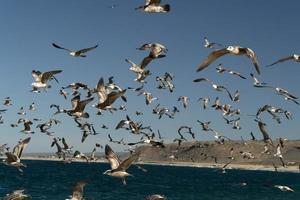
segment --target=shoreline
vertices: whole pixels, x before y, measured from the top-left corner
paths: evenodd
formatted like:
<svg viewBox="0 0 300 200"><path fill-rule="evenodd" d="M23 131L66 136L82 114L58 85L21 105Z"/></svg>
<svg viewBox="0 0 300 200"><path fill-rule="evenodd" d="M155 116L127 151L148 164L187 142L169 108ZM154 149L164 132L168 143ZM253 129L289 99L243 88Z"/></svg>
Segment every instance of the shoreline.
<svg viewBox="0 0 300 200"><path fill-rule="evenodd" d="M186 167L205 168L220 169L225 165L223 164L206 163L184 162L179 162L159 161L141 161L134 164L148 165L167 166ZM270 171L275 172L274 167L269 165L247 164L240 164L232 163L232 164L227 165L226 170L235 169L242 170L263 171ZM298 166L290 166L287 168L280 166L276 171L281 172L300 173ZM53 158L31 157L25 157L21 159L23 160L27 160L48 161L58 161L63 162L63 160L57 158ZM99 159L94 161L90 161L90 163L107 163L109 162L103 159ZM86 160L85 160L75 159L77 160L73 160L70 162L86 162Z"/></svg>

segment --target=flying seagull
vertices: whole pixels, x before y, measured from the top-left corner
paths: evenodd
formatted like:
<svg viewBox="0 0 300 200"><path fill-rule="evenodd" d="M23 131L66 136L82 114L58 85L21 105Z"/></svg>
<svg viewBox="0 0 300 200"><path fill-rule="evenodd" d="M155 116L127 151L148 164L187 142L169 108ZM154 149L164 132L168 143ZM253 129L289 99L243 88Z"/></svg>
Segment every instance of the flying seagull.
<svg viewBox="0 0 300 200"><path fill-rule="evenodd" d="M145 5L140 6L134 9L136 10L140 10L140 9L147 13L163 13L170 12L170 6L169 4L161 5L160 4L161 0L146 0L145 3Z"/></svg>
<svg viewBox="0 0 300 200"><path fill-rule="evenodd" d="M85 53L87 53L87 52L92 50L98 47L98 44L92 47L82 49L78 50L71 50L60 46L54 43L52 43L52 47L53 46L56 48L68 51L71 56L76 57L86 57Z"/></svg>
<svg viewBox="0 0 300 200"><path fill-rule="evenodd" d="M265 143L269 143L273 145L272 141L268 133L265 128L266 124L261 121L257 120L254 121L258 122L258 126L263 136L263 139Z"/></svg>
<svg viewBox="0 0 300 200"><path fill-rule="evenodd" d="M279 63L284 62L288 60L293 60L297 62L300 62L300 55L294 54L291 56L289 56L282 58L271 64L266 66L267 67L269 67Z"/></svg>
<svg viewBox="0 0 300 200"><path fill-rule="evenodd" d="M294 190L287 186L279 185L274 185L274 187L279 189L280 190L284 192L294 192Z"/></svg>
<svg viewBox="0 0 300 200"><path fill-rule="evenodd" d="M105 147L105 153L106 157L109 162L111 166L111 168L110 170L106 170L103 174L119 178L122 178L122 181L125 186L126 184L126 180L124 179L128 176L130 176L132 175L126 172L126 171L134 161L136 161L139 157L139 153L133 154L122 162L121 163L119 159L117 156L108 144Z"/></svg>
<svg viewBox="0 0 300 200"><path fill-rule="evenodd" d="M65 199L68 200L84 200L83 195L83 189L87 183L87 181L81 181L77 182L73 189L73 193L71 197L70 195L71 199Z"/></svg>
<svg viewBox="0 0 300 200"><path fill-rule="evenodd" d="M4 200L21 200L29 198L31 198L31 196L27 194L24 194L24 191L26 190L16 190L11 193L10 194L6 194L5 198L4 196L3 199Z"/></svg>
<svg viewBox="0 0 300 200"><path fill-rule="evenodd" d="M204 47L207 48L215 48L215 46L223 46L220 44L215 42L211 42L206 38L208 37L204 37Z"/></svg>
<svg viewBox="0 0 300 200"><path fill-rule="evenodd" d="M166 200L168 199L164 196L160 194L152 194L154 195L150 195L145 198L145 200Z"/></svg>
<svg viewBox="0 0 300 200"><path fill-rule="evenodd" d="M39 89L46 89L52 87L46 83L53 78L54 79L58 82L56 78L53 76L55 75L62 72L62 70L58 70L48 71L43 73L39 71L33 70L32 71L32 75L35 80L32 84L32 92L39 92Z"/></svg>
<svg viewBox="0 0 300 200"><path fill-rule="evenodd" d="M251 59L253 63L258 74L260 74L260 69L257 60L255 52L251 49L238 46L228 46L228 47L217 50L212 52L203 62L203 63L198 66L197 71L197 72L201 71L206 68L213 62L220 57L227 54L240 55L244 55Z"/></svg>
<svg viewBox="0 0 300 200"><path fill-rule="evenodd" d="M6 152L5 154L7 158L3 161L4 163L4 164L15 167L20 171L22 172L22 171L21 167L25 167L27 166L23 164L20 159L22 155L24 148L27 146L31 139L30 137L27 138L21 141L14 147L13 152Z"/></svg>

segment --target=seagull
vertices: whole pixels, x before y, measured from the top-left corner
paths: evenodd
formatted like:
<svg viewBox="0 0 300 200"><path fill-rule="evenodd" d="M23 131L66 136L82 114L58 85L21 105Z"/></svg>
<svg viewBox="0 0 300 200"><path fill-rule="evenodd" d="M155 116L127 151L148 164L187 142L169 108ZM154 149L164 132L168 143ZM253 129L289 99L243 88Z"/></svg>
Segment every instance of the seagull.
<svg viewBox="0 0 300 200"><path fill-rule="evenodd" d="M33 70L32 71L32 75L35 80L32 84L32 92L39 92L39 89L46 89L52 87L46 83L53 78L58 82L56 78L53 76L55 75L62 72L62 70L58 70L48 71L43 73L39 71Z"/></svg>
<svg viewBox="0 0 300 200"><path fill-rule="evenodd" d="M150 71L148 70L144 70L146 69L141 67L145 67L147 66L140 64L142 65L138 65L131 61L132 60L126 59L124 60L132 66L128 69L131 71L135 73L137 77L133 80L141 83L145 83L145 79L150 75L151 75Z"/></svg>
<svg viewBox="0 0 300 200"><path fill-rule="evenodd" d="M12 105L12 99L9 98L11 97L6 97L4 100L3 105L8 106Z"/></svg>
<svg viewBox="0 0 300 200"><path fill-rule="evenodd" d="M187 108L189 99L189 97L185 96L180 96L178 99L178 101L182 101L183 107L186 108Z"/></svg>
<svg viewBox="0 0 300 200"><path fill-rule="evenodd" d="M83 189L87 183L87 181L80 181L78 182L77 182L75 186L73 188L73 192L72 196L69 197L72 199L65 199L68 200L84 200L83 195Z"/></svg>
<svg viewBox="0 0 300 200"><path fill-rule="evenodd" d="M294 190L287 186L279 185L274 185L274 187L279 189L280 190L284 192L294 192Z"/></svg>
<svg viewBox="0 0 300 200"><path fill-rule="evenodd" d="M52 115L55 115L61 113L65 113L66 111L65 110L60 108L60 106L55 104L51 104L50 107L50 108L54 108L53 107L57 109L57 111Z"/></svg>
<svg viewBox="0 0 300 200"><path fill-rule="evenodd" d="M13 152L6 152L5 154L7 158L4 161L3 159L4 164L15 167L20 171L22 172L21 166L22 167L26 167L26 165L22 163L21 162L20 158L21 158L24 148L27 146L31 139L30 137L27 138L21 141L14 147Z"/></svg>
<svg viewBox="0 0 300 200"><path fill-rule="evenodd" d="M24 107L21 107L18 112L17 114L20 115L26 115L26 110L25 112ZM4 111L6 111L5 109ZM3 112L3 111L2 110L2 112Z"/></svg>
<svg viewBox="0 0 300 200"><path fill-rule="evenodd" d="M269 144L273 145L273 143L268 133L265 128L266 124L261 121L257 120L254 121L258 122L258 125L261 132L263 136L263 139L265 143L271 143Z"/></svg>
<svg viewBox="0 0 300 200"><path fill-rule="evenodd" d="M144 58L141 64L140 63L140 68L144 69L152 60L160 58L166 57L166 54L168 50L164 45L157 43L145 43L147 44L143 44L140 48L136 48L139 50L150 50L150 52L148 56Z"/></svg>
<svg viewBox="0 0 300 200"><path fill-rule="evenodd" d="M168 199L164 196L160 194L152 194L154 195L150 195L145 198L145 200L166 200Z"/></svg>
<svg viewBox="0 0 300 200"><path fill-rule="evenodd" d="M98 47L98 44L92 47L82 49L78 50L71 50L60 46L54 43L52 43L52 46L56 48L68 51L71 56L76 57L86 57L85 53L87 53L87 52L92 50Z"/></svg>
<svg viewBox="0 0 300 200"><path fill-rule="evenodd" d="M207 48L215 48L215 46L221 46L223 45L214 42L210 42L207 38L208 37L204 37L204 47Z"/></svg>
<svg viewBox="0 0 300 200"><path fill-rule="evenodd" d="M117 110L111 106L119 97L125 96L123 95L126 93L126 89L119 91L121 90L115 91L110 91L112 92L107 91L107 88L105 87L103 78L100 78L100 79L97 84L96 88L96 92L98 96L99 100L99 103L94 106L100 110Z"/></svg>
<svg viewBox="0 0 300 200"><path fill-rule="evenodd" d="M6 194L5 198L4 196L3 199L4 200L21 200L29 198L31 198L31 196L27 194L24 194L24 191L26 190L16 190L11 193L10 194Z"/></svg>
<svg viewBox="0 0 300 200"><path fill-rule="evenodd" d="M89 118L89 114L86 112L84 112L84 110L87 104L94 100L94 97L90 98L80 101L80 95L76 96L71 100L72 106L72 108L73 109L64 111L65 112L71 116L74 116L76 118Z"/></svg>
<svg viewBox="0 0 300 200"><path fill-rule="evenodd" d="M238 46L228 46L228 47L217 50L212 52L203 62L203 63L198 66L197 71L197 72L201 71L206 68L213 62L218 58L222 56L227 54L240 55L244 55L251 59L253 63L258 74L260 74L260 69L257 60L255 52L251 49Z"/></svg>
<svg viewBox="0 0 300 200"><path fill-rule="evenodd" d="M217 73L221 73L228 72L229 74L237 76L243 79L247 79L247 78L243 76L238 72L228 69L225 69L222 64L219 64L216 69L217 71Z"/></svg>
<svg viewBox="0 0 300 200"><path fill-rule="evenodd" d="M161 0L146 0L145 3L145 5L140 6L134 9L136 10L140 10L140 9L147 13L165 13L170 12L170 6L169 4L161 5L160 6Z"/></svg>
<svg viewBox="0 0 300 200"><path fill-rule="evenodd" d="M267 86L267 83L261 82L251 73L250 74L250 75L254 81L253 86L256 87L260 88L265 87L269 87L271 86Z"/></svg>
<svg viewBox="0 0 300 200"><path fill-rule="evenodd" d="M226 87L219 85L218 85L209 80L210 79L204 78L199 78L192 81L195 82L201 82L206 81L210 83L211 83L213 89L217 91L221 91Z"/></svg>
<svg viewBox="0 0 300 200"><path fill-rule="evenodd" d="M89 161L88 157L84 154L76 150L73 155L73 158L80 159L84 159L88 162L86 163L89 163Z"/></svg>
<svg viewBox="0 0 300 200"><path fill-rule="evenodd" d="M51 144L51 148L52 147L55 145L56 145L57 151L55 154L59 157L57 158L61 158L61 157L65 158L65 152L62 151L62 148L58 142L58 139L57 138L53 138L53 140Z"/></svg>
<svg viewBox="0 0 300 200"><path fill-rule="evenodd" d="M62 143L64 147L63 146L63 150L65 150L66 152L70 152L73 150L70 150L74 147L72 146L70 147L66 142L64 136L62 139Z"/></svg>
<svg viewBox="0 0 300 200"><path fill-rule="evenodd" d="M42 124L39 124L35 127L38 128L39 128L41 132L47 134L49 136L53 136L53 132L51 132L47 131L51 128L52 124L48 122L46 122Z"/></svg>
<svg viewBox="0 0 300 200"><path fill-rule="evenodd" d="M222 106L220 101L219 98L220 97L216 97L215 101L213 105L211 107L215 108L215 110L222 110Z"/></svg>
<svg viewBox="0 0 300 200"><path fill-rule="evenodd" d="M235 75L243 79L247 79L247 78L243 76L238 72L232 70L228 70L228 73L234 75Z"/></svg>
<svg viewBox="0 0 300 200"><path fill-rule="evenodd" d="M225 174L226 172L226 167L233 162L233 159L230 160L230 161L223 166L222 167L222 173Z"/></svg>
<svg viewBox="0 0 300 200"><path fill-rule="evenodd" d="M275 88L274 88L277 94L283 96L285 100L290 100L297 104L298 106L299 104L298 100L297 102L298 97L297 97L294 95L293 95L286 90L282 88L277 87Z"/></svg>
<svg viewBox="0 0 300 200"><path fill-rule="evenodd" d="M210 131L213 129L209 128L209 123L210 125L211 121L206 122L202 122L199 120L197 120L198 124L199 122L202 127L202 130L206 131Z"/></svg>
<svg viewBox="0 0 300 200"><path fill-rule="evenodd" d="M300 62L300 55L294 54L291 56L289 56L282 58L271 64L266 66L267 67L273 66L274 65L288 60L292 60L298 62Z"/></svg>
<svg viewBox="0 0 300 200"><path fill-rule="evenodd" d="M229 96L230 99L233 99L231 94L228 89L224 86L215 84L215 83L206 78L199 78L192 81L195 82L201 82L205 81L210 83L211 84L213 89L217 91L221 91L225 90Z"/></svg>
<svg viewBox="0 0 300 200"><path fill-rule="evenodd" d="M148 92L144 92L141 94L145 95L146 106L147 105L148 105L152 103L152 101L157 100L159 99L157 98L152 96L152 94Z"/></svg>
<svg viewBox="0 0 300 200"><path fill-rule="evenodd" d="M186 140L182 135L181 132L182 130L186 129L186 132L184 133L187 133L191 135L194 140L195 138L195 134L192 130L192 127L185 126L181 126L178 130L179 131L177 131L181 138L181 139Z"/></svg>
<svg viewBox="0 0 300 200"><path fill-rule="evenodd" d="M105 152L106 158L109 162L111 166L111 168L110 170L106 170L103 174L114 177L121 178L124 185L126 185L126 179L124 179L128 176L133 176L125 171L130 167L130 166L132 163L138 159L140 154L139 153L133 154L122 162L121 163L119 159L117 156L108 144L105 147Z"/></svg>
<svg viewBox="0 0 300 200"><path fill-rule="evenodd" d="M210 103L210 98L208 97L202 97L198 99L198 101L202 101L203 103L203 109L206 109L208 105L209 101Z"/></svg>
<svg viewBox="0 0 300 200"><path fill-rule="evenodd" d="M158 76L156 77L156 81L159 81L159 85L156 87L159 89L164 89L169 88L167 89L171 92L173 92L175 87L173 83L172 82L172 81L174 77L175 76L167 72L162 76Z"/></svg>
<svg viewBox="0 0 300 200"><path fill-rule="evenodd" d="M150 52L149 57L152 58L161 58L165 57L168 50L165 46L159 43L148 43L144 44L140 47L136 49L141 50L150 50Z"/></svg>
<svg viewBox="0 0 300 200"><path fill-rule="evenodd" d="M31 111L35 111L36 110L34 101L33 103L29 105L29 110Z"/></svg>
<svg viewBox="0 0 300 200"><path fill-rule="evenodd" d="M24 127L24 129L19 132L22 132L26 134L32 134L35 132L33 131L32 131L30 126L33 125L32 121L23 119L19 119L18 122L19 123L23 123Z"/></svg>

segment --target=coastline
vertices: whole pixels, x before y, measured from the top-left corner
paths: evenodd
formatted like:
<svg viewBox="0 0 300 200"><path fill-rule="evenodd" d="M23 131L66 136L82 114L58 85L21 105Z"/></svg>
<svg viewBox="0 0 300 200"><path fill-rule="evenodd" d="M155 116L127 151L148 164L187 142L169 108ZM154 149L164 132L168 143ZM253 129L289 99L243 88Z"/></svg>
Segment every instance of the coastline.
<svg viewBox="0 0 300 200"><path fill-rule="evenodd" d="M220 169L225 165L222 163L218 164L211 163L207 163L185 162L180 162L158 161L141 161L134 164L147 165L167 166L186 167L205 168ZM264 171L271 171L275 172L274 167L269 165L249 164L240 164L232 163L232 164L227 165L226 170L234 169L243 170ZM28 157L30 156L22 158L22 160L26 160L49 161L58 161L63 162L63 160L57 158L35 157ZM287 168L280 166L276 171L281 172L300 173L298 166L288 166ZM99 159L94 161L90 161L90 163L109 163L105 160L103 159ZM86 160L79 159L75 159L70 162L86 162Z"/></svg>

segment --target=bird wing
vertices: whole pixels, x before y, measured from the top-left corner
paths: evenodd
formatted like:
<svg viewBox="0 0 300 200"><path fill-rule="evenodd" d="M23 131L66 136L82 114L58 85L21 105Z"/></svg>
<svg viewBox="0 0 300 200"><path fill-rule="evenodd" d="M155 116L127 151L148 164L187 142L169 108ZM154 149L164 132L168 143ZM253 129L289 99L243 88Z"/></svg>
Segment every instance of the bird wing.
<svg viewBox="0 0 300 200"><path fill-rule="evenodd" d="M295 57L291 56L286 57L282 58L271 64L266 66L267 67L269 67L282 62L293 59Z"/></svg>
<svg viewBox="0 0 300 200"><path fill-rule="evenodd" d="M230 99L233 101L233 98L231 94L227 88L223 86L221 87L224 88L226 91Z"/></svg>
<svg viewBox="0 0 300 200"><path fill-rule="evenodd" d="M85 108L87 104L94 100L94 97L88 99L86 99L82 101L78 102L78 103L75 109L73 110L76 111L82 112Z"/></svg>
<svg viewBox="0 0 300 200"><path fill-rule="evenodd" d="M148 56L146 57L142 60L142 61L140 65L141 70L142 69L146 68L146 66L155 58L150 57L152 56Z"/></svg>
<svg viewBox="0 0 300 200"><path fill-rule="evenodd" d="M123 127L126 123L124 123L128 120L121 120L117 125L115 129L118 129Z"/></svg>
<svg viewBox="0 0 300 200"><path fill-rule="evenodd" d="M260 74L260 69L257 59L255 52L251 49L249 48L242 48L239 50L243 52L244 51L246 55L250 58L251 58L252 61L258 74Z"/></svg>
<svg viewBox="0 0 300 200"><path fill-rule="evenodd" d="M107 146L106 144L105 149L105 153L106 157L109 162L111 166L112 171L113 170L118 168L120 164L120 162L117 156L108 144Z"/></svg>
<svg viewBox="0 0 300 200"><path fill-rule="evenodd" d="M6 152L5 154L7 158L8 159L6 159L8 163L16 162L18 159L18 158L15 154L10 152Z"/></svg>
<svg viewBox="0 0 300 200"><path fill-rule="evenodd" d="M85 53L94 49L98 47L98 44L92 47L82 49L78 51L77 52L81 54L84 53Z"/></svg>
<svg viewBox="0 0 300 200"><path fill-rule="evenodd" d="M35 81L39 81L40 80L40 76L42 73L40 71L32 70L32 75L35 80Z"/></svg>
<svg viewBox="0 0 300 200"><path fill-rule="evenodd" d="M200 82L205 81L209 81L209 79L205 78L199 78L192 81L195 82Z"/></svg>
<svg viewBox="0 0 300 200"><path fill-rule="evenodd" d="M263 136L263 138L265 142L269 140L271 140L268 133L267 132L265 128L265 127L264 123L263 123L259 121L258 120L258 125L261 132Z"/></svg>
<svg viewBox="0 0 300 200"><path fill-rule="evenodd" d="M96 88L99 99L100 104L101 103L104 102L107 98L106 90L105 87L103 78L101 77L98 82L97 85L97 87Z"/></svg>
<svg viewBox="0 0 300 200"><path fill-rule="evenodd" d="M24 149L28 144L29 143L31 138L29 137L23 140L18 144L14 147L13 152L13 154L17 156L19 158L20 158Z"/></svg>
<svg viewBox="0 0 300 200"><path fill-rule="evenodd" d="M119 165L117 169L120 170L126 171L130 166L132 163L138 159L140 154L138 153L132 155L126 159Z"/></svg>
<svg viewBox="0 0 300 200"><path fill-rule="evenodd" d="M225 169L228 165L232 163L233 160L230 161L223 166L222 168Z"/></svg>
<svg viewBox="0 0 300 200"><path fill-rule="evenodd" d="M221 49L214 51L210 54L209 55L203 62L201 62L203 63L198 66L197 71L198 72L206 68L207 67L218 58L224 55L229 53L229 52L226 48L222 48L224 49Z"/></svg>
<svg viewBox="0 0 300 200"><path fill-rule="evenodd" d="M145 5L156 4L160 4L161 0L146 0L146 1Z"/></svg>
<svg viewBox="0 0 300 200"><path fill-rule="evenodd" d="M64 144L64 149L69 149L68 144L66 142L64 136L62 139L63 146Z"/></svg>
<svg viewBox="0 0 300 200"><path fill-rule="evenodd" d="M65 50L69 52L74 52L72 50L62 47L54 43L52 43L52 46L56 48Z"/></svg>
<svg viewBox="0 0 300 200"><path fill-rule="evenodd" d="M54 71L50 71L42 73L41 78L41 82L44 83L45 83L56 74L60 73L63 71L61 70L52 70Z"/></svg>
<svg viewBox="0 0 300 200"><path fill-rule="evenodd" d="M119 92L114 92L114 91L110 93L107 95L107 99L105 101L105 105L109 106L113 104L117 99L125 94L126 90L125 88L124 90L123 90Z"/></svg>

